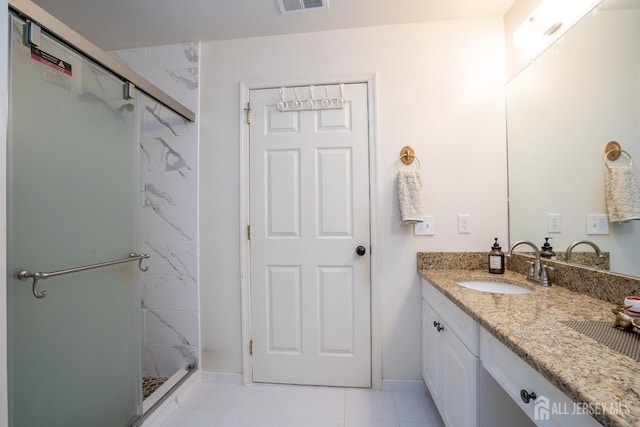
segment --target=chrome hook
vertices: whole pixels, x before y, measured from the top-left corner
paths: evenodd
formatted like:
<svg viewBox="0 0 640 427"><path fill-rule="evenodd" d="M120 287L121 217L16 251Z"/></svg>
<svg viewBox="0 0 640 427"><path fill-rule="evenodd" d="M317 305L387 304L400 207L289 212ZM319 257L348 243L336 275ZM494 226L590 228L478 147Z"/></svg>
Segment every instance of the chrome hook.
<svg viewBox="0 0 640 427"><path fill-rule="evenodd" d="M46 277L43 277L42 273L37 272L33 273L27 270L21 270L18 275L19 280L25 281L29 279L29 278L33 279L32 286L32 291L34 296L38 299L42 299L47 295L47 291L39 291L37 288L38 281L41 279L46 279Z"/></svg>
<svg viewBox="0 0 640 427"><path fill-rule="evenodd" d="M33 281L32 287L32 291L35 297L39 299L40 299L44 298L47 294L47 290L41 291L40 292L37 288L38 281L42 278L40 274L36 272L33 276L34 280Z"/></svg>
<svg viewBox="0 0 640 427"><path fill-rule="evenodd" d="M148 271L149 267L148 266L144 266L142 265L143 261L151 257L150 256L149 254L137 254L133 252L129 254L131 258L136 258L141 257L139 260L139 264L138 266L139 270L144 272Z"/></svg>

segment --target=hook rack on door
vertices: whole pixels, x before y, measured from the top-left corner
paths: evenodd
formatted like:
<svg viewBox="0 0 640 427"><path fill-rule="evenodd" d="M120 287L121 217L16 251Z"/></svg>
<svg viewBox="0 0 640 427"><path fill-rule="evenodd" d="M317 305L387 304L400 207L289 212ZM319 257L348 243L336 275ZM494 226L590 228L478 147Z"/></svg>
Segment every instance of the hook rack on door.
<svg viewBox="0 0 640 427"><path fill-rule="evenodd" d="M344 93L344 83L339 84L340 97L329 97L329 86L325 86L321 88L311 85L306 88L292 88L288 89L285 87L280 88L281 99L278 103L277 106L280 111L324 110L327 109L343 109L347 103ZM293 91L294 99L287 100L287 90ZM324 89L324 97L318 97L317 91ZM308 98L300 98L307 95L308 93Z"/></svg>

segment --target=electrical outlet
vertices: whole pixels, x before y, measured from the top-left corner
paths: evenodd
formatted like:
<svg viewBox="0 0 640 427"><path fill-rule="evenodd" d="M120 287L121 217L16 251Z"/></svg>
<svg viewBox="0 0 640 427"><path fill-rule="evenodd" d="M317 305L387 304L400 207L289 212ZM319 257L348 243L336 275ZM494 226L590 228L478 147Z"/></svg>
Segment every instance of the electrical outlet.
<svg viewBox="0 0 640 427"><path fill-rule="evenodd" d="M458 233L461 234L470 234L471 232L471 216L468 214L458 214Z"/></svg>
<svg viewBox="0 0 640 427"><path fill-rule="evenodd" d="M587 214L587 235L602 234L609 234L609 226L608 215L604 214Z"/></svg>
<svg viewBox="0 0 640 427"><path fill-rule="evenodd" d="M423 222L417 223L415 225L414 231L414 235L419 236L433 236L435 233L435 228L434 230L435 222L433 216L428 216L423 218Z"/></svg>
<svg viewBox="0 0 640 427"><path fill-rule="evenodd" d="M561 233L561 214L557 213L549 213L548 216L548 230L547 228L548 233Z"/></svg>

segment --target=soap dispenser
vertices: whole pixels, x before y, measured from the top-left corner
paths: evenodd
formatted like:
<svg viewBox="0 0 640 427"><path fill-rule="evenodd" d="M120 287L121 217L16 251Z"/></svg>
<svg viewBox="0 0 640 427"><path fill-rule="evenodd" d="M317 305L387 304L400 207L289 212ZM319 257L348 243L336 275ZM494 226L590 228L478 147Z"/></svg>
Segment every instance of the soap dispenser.
<svg viewBox="0 0 640 427"><path fill-rule="evenodd" d="M552 237L545 237L545 242L541 248L540 255L541 258L545 258L553 260L556 260L556 254L553 250L553 249L548 240Z"/></svg>
<svg viewBox="0 0 640 427"><path fill-rule="evenodd" d="M495 238L495 241L488 256L489 266L488 273L499 274L504 274L505 268L504 254L501 250L501 247L498 243L498 238Z"/></svg>

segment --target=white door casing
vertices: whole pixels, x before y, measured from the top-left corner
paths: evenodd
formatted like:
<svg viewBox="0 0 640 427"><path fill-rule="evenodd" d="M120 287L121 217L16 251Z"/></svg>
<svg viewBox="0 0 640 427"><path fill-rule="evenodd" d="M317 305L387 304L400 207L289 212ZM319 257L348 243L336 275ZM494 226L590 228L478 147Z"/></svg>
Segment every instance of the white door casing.
<svg viewBox="0 0 640 427"><path fill-rule="evenodd" d="M367 83L354 83L344 85L345 109L279 112L276 104L281 100L279 89L251 90L250 95L252 118L250 128L249 212L251 228L251 331L253 342L253 381L262 382L371 387L370 260L369 140ZM356 246L363 246L367 252L361 257L356 252Z"/></svg>

